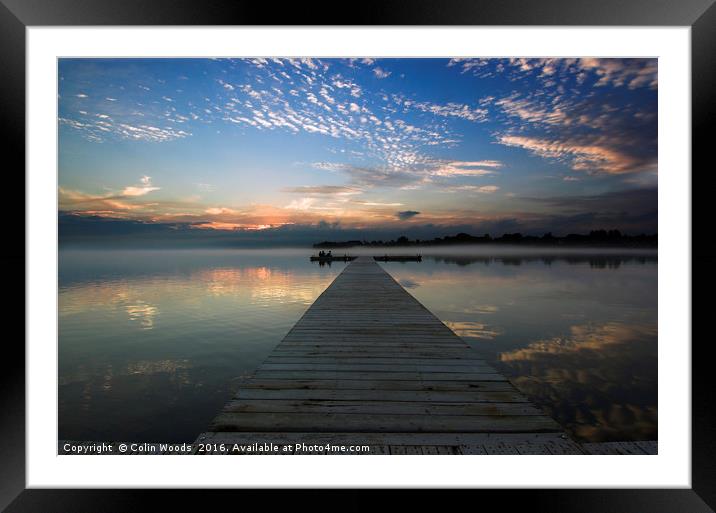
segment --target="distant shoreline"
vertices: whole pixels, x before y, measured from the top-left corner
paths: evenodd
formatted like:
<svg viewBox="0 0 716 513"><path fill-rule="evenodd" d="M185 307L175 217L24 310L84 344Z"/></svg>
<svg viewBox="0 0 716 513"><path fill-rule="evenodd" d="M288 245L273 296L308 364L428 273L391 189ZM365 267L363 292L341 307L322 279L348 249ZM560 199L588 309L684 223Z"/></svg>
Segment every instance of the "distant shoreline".
<svg viewBox="0 0 716 513"><path fill-rule="evenodd" d="M452 236L439 237L429 240L416 239L412 240L404 236L388 241L379 240L367 241L363 240L335 241L325 241L313 244L313 248L320 249L354 248L358 247L377 248L433 247L438 246L487 245L499 245L545 247L636 248L658 248L658 235L624 235L617 230L597 230L586 234L570 234L560 237L548 233L540 237L516 233L493 237L489 234L478 236L462 233Z"/></svg>

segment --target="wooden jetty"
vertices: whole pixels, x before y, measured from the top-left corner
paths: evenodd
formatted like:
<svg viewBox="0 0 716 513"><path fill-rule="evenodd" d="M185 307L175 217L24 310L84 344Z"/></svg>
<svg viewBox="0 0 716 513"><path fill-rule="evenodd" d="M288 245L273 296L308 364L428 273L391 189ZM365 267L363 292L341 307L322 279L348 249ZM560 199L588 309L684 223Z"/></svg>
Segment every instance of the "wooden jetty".
<svg viewBox="0 0 716 513"><path fill-rule="evenodd" d="M360 257L349 264L311 306L254 374L243 382L233 398L211 423L209 430L198 437L195 443L369 444L371 454L585 454L578 444L568 439L559 425L517 391L510 382L404 289L371 257Z"/></svg>
<svg viewBox="0 0 716 513"><path fill-rule="evenodd" d="M373 256L374 261L387 262L393 261L402 262L414 261L418 262L422 261L422 255L386 255L382 256ZM355 256L343 255L320 256L310 255L310 261L327 262L340 261L345 262L349 262L354 260L359 257Z"/></svg>
<svg viewBox="0 0 716 513"><path fill-rule="evenodd" d="M328 262L337 261L347 262L355 260L358 257L346 255L316 256L315 255L310 257L310 261Z"/></svg>
<svg viewBox="0 0 716 513"><path fill-rule="evenodd" d="M389 261L404 262L412 261L421 262L422 260L422 255L385 255L383 256L374 256L373 259L380 262L391 262Z"/></svg>

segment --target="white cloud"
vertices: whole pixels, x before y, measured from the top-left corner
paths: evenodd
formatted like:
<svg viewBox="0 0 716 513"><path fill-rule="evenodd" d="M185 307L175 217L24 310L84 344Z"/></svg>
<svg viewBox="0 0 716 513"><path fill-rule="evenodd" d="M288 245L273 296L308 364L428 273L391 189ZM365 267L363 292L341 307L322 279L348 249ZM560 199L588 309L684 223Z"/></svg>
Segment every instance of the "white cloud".
<svg viewBox="0 0 716 513"><path fill-rule="evenodd" d="M64 117L57 119L60 123L81 132L88 140L96 142L102 142L110 135L124 139L131 139L140 141L161 142L168 141L189 136L189 132L168 127L161 127L144 124L133 124L108 120L108 118L102 118L98 121L88 122L83 122L73 119Z"/></svg>
<svg viewBox="0 0 716 513"><path fill-rule="evenodd" d="M227 90L232 91L234 91L234 86L220 79L219 78L218 83L221 85Z"/></svg>
<svg viewBox="0 0 716 513"><path fill-rule="evenodd" d="M140 178L141 186L128 186L123 189L121 195L125 197L134 197L143 196L149 193L161 189L152 185L151 181L151 177L145 175Z"/></svg>
<svg viewBox="0 0 716 513"><path fill-rule="evenodd" d="M460 176L484 176L496 174L496 169L502 167L502 162L491 160L485 160L483 161L456 161L440 162L436 163L436 167L431 172L432 175L445 177Z"/></svg>
<svg viewBox="0 0 716 513"><path fill-rule="evenodd" d="M306 197L294 200L293 200L285 207L288 209L304 211L311 209L313 207L317 200L316 198L309 197Z"/></svg>
<svg viewBox="0 0 716 513"><path fill-rule="evenodd" d="M346 196L359 194L363 193L361 189L354 187L330 185L320 185L318 186L309 186L287 187L282 189L283 192L297 193L302 194L312 194L329 195Z"/></svg>
<svg viewBox="0 0 716 513"><path fill-rule="evenodd" d="M216 215L235 214L239 213L238 211L227 207L212 207L206 209L205 212L206 213L210 215Z"/></svg>
<svg viewBox="0 0 716 513"><path fill-rule="evenodd" d="M500 168L504 165L502 162L495 160L482 160L480 161L456 161L450 162L454 165L464 167L471 167L494 168Z"/></svg>
<svg viewBox="0 0 716 513"><path fill-rule="evenodd" d="M493 185L486 185L482 186L472 185L461 185L455 186L445 187L439 190L443 192L451 192L449 193L462 192L474 193L489 194L494 193L501 189L499 186Z"/></svg>
<svg viewBox="0 0 716 513"><path fill-rule="evenodd" d="M404 204L397 202L391 203L383 202L369 201L353 200L352 202L356 204L367 206L390 207L394 207L401 206Z"/></svg>
<svg viewBox="0 0 716 513"><path fill-rule="evenodd" d="M146 195L150 192L155 191L161 189L158 187L143 187L127 186L122 192L122 196L128 196L133 197Z"/></svg>
<svg viewBox="0 0 716 513"><path fill-rule="evenodd" d="M453 117L467 120L475 122L480 122L487 121L488 110L474 107L464 104L452 102L443 105L426 102L414 103L415 108L424 112L428 112L437 116L448 117Z"/></svg>
<svg viewBox="0 0 716 513"><path fill-rule="evenodd" d="M571 119L567 116L567 107L560 104L547 106L538 103L527 99L521 99L514 96L494 101L495 105L500 106L506 114L519 118L524 121L536 123L551 124L567 124L571 123Z"/></svg>
<svg viewBox="0 0 716 513"><path fill-rule="evenodd" d="M391 75L391 72L385 70L379 67L375 67L373 70L373 74L379 79L383 79L386 78Z"/></svg>

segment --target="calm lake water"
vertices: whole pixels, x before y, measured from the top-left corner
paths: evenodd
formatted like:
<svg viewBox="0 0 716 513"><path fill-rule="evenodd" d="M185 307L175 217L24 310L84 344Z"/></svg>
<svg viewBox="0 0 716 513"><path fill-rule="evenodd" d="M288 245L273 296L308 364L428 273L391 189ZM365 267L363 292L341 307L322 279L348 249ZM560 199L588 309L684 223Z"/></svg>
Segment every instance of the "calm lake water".
<svg viewBox="0 0 716 513"><path fill-rule="evenodd" d="M238 379L254 370L345 265L320 266L307 260L311 250L269 250L99 251L61 249L59 263L59 438L72 440L193 441L231 396ZM522 391L578 439L588 441L657 439L657 254L624 255L589 253L553 255L503 250L497 256L484 249L424 257L421 263L381 263L407 290L504 373Z"/></svg>

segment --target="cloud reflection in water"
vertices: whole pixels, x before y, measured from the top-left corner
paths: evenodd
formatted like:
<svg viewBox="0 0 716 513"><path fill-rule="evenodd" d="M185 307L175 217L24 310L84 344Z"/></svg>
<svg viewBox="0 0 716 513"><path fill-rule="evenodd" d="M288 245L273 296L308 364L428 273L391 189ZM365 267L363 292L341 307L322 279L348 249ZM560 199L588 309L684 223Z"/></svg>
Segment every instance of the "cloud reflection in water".
<svg viewBox="0 0 716 513"><path fill-rule="evenodd" d="M517 386L540 404L550 414L581 439L595 441L619 440L627 436L633 439L657 439L657 407L646 399L655 391L657 385L655 339L657 335L655 326L612 322L598 325L590 324L572 326L567 335L533 342L525 347L501 353L498 358Z"/></svg>

